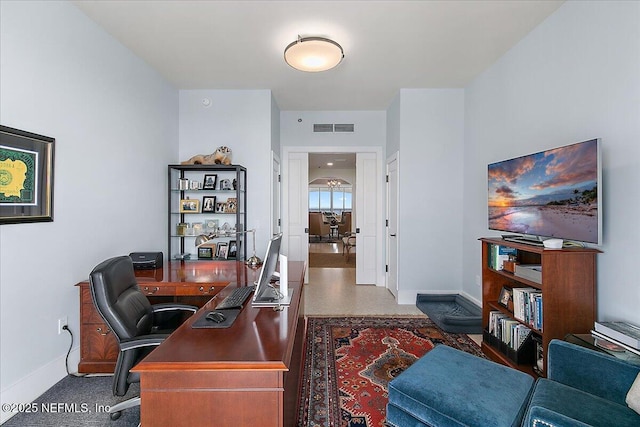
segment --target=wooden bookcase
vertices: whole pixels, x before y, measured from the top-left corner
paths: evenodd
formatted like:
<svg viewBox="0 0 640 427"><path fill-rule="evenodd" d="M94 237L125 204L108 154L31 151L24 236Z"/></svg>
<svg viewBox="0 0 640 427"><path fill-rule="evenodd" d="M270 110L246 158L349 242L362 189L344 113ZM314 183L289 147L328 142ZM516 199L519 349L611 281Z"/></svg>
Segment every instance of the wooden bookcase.
<svg viewBox="0 0 640 427"><path fill-rule="evenodd" d="M543 320L541 330L532 328L534 334L542 342L543 354L546 356L549 343L552 339L562 339L567 334L572 333L576 334L587 333L592 329L596 318L596 256L601 251L591 248L581 248L545 249L541 247L507 241L497 238L481 238L482 246L482 315L484 329L488 329L489 313L497 309L513 318L513 312L497 303L503 286L514 288L525 287L535 288L542 291ZM490 251L493 244L517 249L518 264L542 264L542 279L540 284L504 270L497 270L490 267ZM533 369L534 362L517 364L494 345L489 342L485 331L481 348L484 353L494 361L510 366L537 377ZM542 375L546 377L546 358L544 358Z"/></svg>

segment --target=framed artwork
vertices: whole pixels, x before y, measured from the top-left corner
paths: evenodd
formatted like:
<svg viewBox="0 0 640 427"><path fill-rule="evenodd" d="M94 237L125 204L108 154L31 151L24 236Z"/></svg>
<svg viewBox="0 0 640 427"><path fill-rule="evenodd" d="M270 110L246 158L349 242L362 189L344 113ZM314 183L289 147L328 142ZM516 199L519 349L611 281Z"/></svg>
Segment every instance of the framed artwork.
<svg viewBox="0 0 640 427"><path fill-rule="evenodd" d="M213 257L213 247L202 246L198 248L198 258L201 259L212 259Z"/></svg>
<svg viewBox="0 0 640 427"><path fill-rule="evenodd" d="M202 212L205 213L211 213L216 211L216 196L204 196L202 200Z"/></svg>
<svg viewBox="0 0 640 427"><path fill-rule="evenodd" d="M226 259L228 254L228 243L224 242L222 242L218 244L217 251L217 257L220 258Z"/></svg>
<svg viewBox="0 0 640 427"><path fill-rule="evenodd" d="M225 213L226 203L224 202L217 202L216 205L215 212L218 213Z"/></svg>
<svg viewBox="0 0 640 427"><path fill-rule="evenodd" d="M180 202L180 213L199 213L199 205L200 201L195 199L191 199L187 198L188 199L181 199Z"/></svg>
<svg viewBox="0 0 640 427"><path fill-rule="evenodd" d="M203 189L214 190L216 189L217 179L217 175L215 174L205 174L204 176L204 180Z"/></svg>
<svg viewBox="0 0 640 427"><path fill-rule="evenodd" d="M237 198L228 198L226 202L225 211L225 213L236 213L237 211Z"/></svg>
<svg viewBox="0 0 640 427"><path fill-rule="evenodd" d="M0 125L0 224L6 224L53 221L53 188L54 150L55 138L40 135Z"/></svg>
<svg viewBox="0 0 640 427"><path fill-rule="evenodd" d="M511 309L513 308L513 291L510 287L503 286L501 290L498 302L498 304L506 308Z"/></svg>

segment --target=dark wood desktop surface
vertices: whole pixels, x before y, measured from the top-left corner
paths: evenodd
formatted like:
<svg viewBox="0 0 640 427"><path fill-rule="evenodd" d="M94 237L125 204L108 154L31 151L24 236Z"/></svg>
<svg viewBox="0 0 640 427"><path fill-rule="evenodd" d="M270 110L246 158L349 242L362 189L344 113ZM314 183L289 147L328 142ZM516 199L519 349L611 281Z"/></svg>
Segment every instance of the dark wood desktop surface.
<svg viewBox="0 0 640 427"><path fill-rule="evenodd" d="M207 425L226 426L250 425L271 426L288 426L296 423L298 387L305 329L302 303L302 295L305 267L303 262L289 262L289 286L294 292L291 305L282 311L274 311L271 307L252 308L249 300L230 328L212 329L195 329L190 326L226 296L233 287L251 285L260 271L247 269L244 265L236 268L236 280L228 280L232 285L221 291L180 327L162 344L133 369L141 375L141 422L143 426ZM187 276L203 279L203 283L217 283L207 270L184 262ZM170 268L163 279L178 283L184 270ZM221 265L219 273L233 275L228 265Z"/></svg>

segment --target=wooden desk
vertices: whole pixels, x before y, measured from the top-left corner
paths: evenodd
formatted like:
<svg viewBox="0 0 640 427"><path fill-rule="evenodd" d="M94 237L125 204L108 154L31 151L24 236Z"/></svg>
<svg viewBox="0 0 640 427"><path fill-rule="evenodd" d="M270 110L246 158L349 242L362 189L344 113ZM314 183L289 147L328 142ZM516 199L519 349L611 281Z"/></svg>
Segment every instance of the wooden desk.
<svg viewBox="0 0 640 427"><path fill-rule="evenodd" d="M214 308L218 300L211 300L178 329L162 344L134 368L141 378L141 425L155 427L183 425L196 426L295 426L298 409L297 399L306 323L303 316L302 295L305 266L303 262L289 262L289 287L295 291L290 306L279 312L269 308L252 308L249 302L240 313L231 327L224 329L192 329L191 324L207 311ZM225 289L218 295L223 299L231 289ZM244 282L240 281L238 287L254 280L248 278Z"/></svg>
<svg viewBox="0 0 640 427"><path fill-rule="evenodd" d="M140 288L148 297L152 303L168 302L180 302L201 307L231 282L244 283L257 280L260 270L247 268L242 262L191 261L187 262L171 261L164 264L163 268L152 270L136 270L135 272ZM77 284L80 290L80 358L78 373L113 373L117 357L119 351L117 341L96 310L91 298L88 279Z"/></svg>

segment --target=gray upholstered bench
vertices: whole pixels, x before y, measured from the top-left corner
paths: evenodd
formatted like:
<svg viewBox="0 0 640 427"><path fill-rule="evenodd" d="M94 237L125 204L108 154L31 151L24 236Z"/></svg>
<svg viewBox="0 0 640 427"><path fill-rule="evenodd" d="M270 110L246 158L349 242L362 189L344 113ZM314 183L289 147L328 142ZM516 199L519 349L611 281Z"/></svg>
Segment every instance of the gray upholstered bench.
<svg viewBox="0 0 640 427"><path fill-rule="evenodd" d="M387 423L392 426L400 427L415 426L519 426L522 419L533 383L533 378L521 372L443 345L438 345L396 378L389 383L389 401L387 407Z"/></svg>

